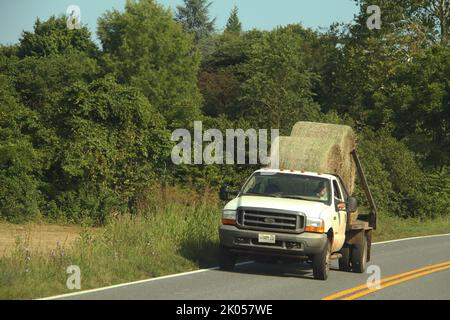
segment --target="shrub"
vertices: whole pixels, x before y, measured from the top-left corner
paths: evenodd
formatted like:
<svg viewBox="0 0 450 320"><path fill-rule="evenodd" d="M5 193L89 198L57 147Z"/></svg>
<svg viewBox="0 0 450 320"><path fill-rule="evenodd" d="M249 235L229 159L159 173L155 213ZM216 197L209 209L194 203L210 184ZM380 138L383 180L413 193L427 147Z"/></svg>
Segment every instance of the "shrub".
<svg viewBox="0 0 450 320"><path fill-rule="evenodd" d="M156 179L161 172L162 164L168 156L168 133L163 119L141 94L136 90L119 85L110 77L92 82L89 86L81 82L67 89L59 103L59 112L54 114L53 123L56 139L52 146L55 153L53 165L45 173L49 186L47 194L50 201L54 200L58 208L65 211L70 221L88 215L98 222L103 222L107 214L113 210L126 211L133 207L133 201L141 189Z"/></svg>
<svg viewBox="0 0 450 320"><path fill-rule="evenodd" d="M0 74L0 216L15 221L21 221L39 213L39 205L42 200L40 192L38 191L40 167L40 157L38 152L33 147L30 141L30 137L27 133L32 125L34 117L33 113L19 103L14 95L14 91L6 76Z"/></svg>
<svg viewBox="0 0 450 320"><path fill-rule="evenodd" d="M365 130L360 133L359 150L367 178L376 202L380 209L400 217L435 217L447 214L445 203L448 205L448 195L446 199L433 188L433 184L425 172L419 165L415 158L413 153L401 142L392 137L387 130L382 130L378 132L374 132L369 130ZM364 204L364 198L360 190L357 194Z"/></svg>

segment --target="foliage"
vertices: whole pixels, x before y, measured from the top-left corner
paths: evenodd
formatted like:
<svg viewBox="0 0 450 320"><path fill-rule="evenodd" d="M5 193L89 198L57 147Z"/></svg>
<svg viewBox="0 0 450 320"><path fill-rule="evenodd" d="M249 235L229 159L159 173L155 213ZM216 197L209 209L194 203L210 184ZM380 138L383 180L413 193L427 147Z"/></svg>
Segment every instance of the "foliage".
<svg viewBox="0 0 450 320"><path fill-rule="evenodd" d="M164 120L137 89L128 88L118 84L110 77L94 81L90 84L78 83L66 90L58 103L60 110L56 117L58 121L54 123L54 130L57 147L54 161L50 169L45 173L49 184L47 192L50 201L55 201L58 207L66 211L67 217L80 211L81 216L90 214L95 221L103 222L106 213L114 210L125 211L133 207L133 201L140 189L156 179L164 162L168 155L168 133L165 129Z"/></svg>
<svg viewBox="0 0 450 320"><path fill-rule="evenodd" d="M67 26L66 20L64 16L58 17L52 16L46 21L36 20L33 32L24 31L20 40L18 51L18 55L22 58L28 56L48 56L54 54L63 54L75 50L82 51L91 56L95 56L98 50L91 38L90 32L86 26L80 27L82 28L70 30Z"/></svg>
<svg viewBox="0 0 450 320"><path fill-rule="evenodd" d="M315 76L305 65L302 50L302 40L296 32L295 27L290 26L262 34L262 39L249 48L249 59L242 67L247 79L241 86L242 94L240 98L243 107L240 116L246 115L257 127L268 128L280 128L283 134L289 132L296 121L304 120L309 121L318 119L320 108L313 100L312 83Z"/></svg>
<svg viewBox="0 0 450 320"><path fill-rule="evenodd" d="M392 85L389 89L389 93L382 97L382 101L385 105L389 105L392 110L394 119L396 136L402 138L404 137L411 149L415 151L425 165L434 168L441 168L450 162L450 106L450 83L448 79L450 72L450 47L436 45L426 50L420 55L414 56L410 64L401 66Z"/></svg>
<svg viewBox="0 0 450 320"><path fill-rule="evenodd" d="M42 116L46 118L56 111L55 105L65 88L71 87L75 82L80 81L89 82L98 77L98 66L96 60L87 56L84 52L72 51L65 54L56 54L43 57L26 57L22 59L18 59L14 57L3 59L3 63L0 63L0 72L9 75L19 96L21 101L29 108L36 111L39 111Z"/></svg>
<svg viewBox="0 0 450 320"><path fill-rule="evenodd" d="M107 71L113 73L120 83L129 85L140 89L140 90L165 118L170 128L187 125L200 115L201 98L197 86L197 77L200 57L193 45L191 36L185 33L175 21L169 11L151 0L143 0L138 2L127 2L125 12L109 11L99 19L98 33L103 47L103 62Z"/></svg>
<svg viewBox="0 0 450 320"><path fill-rule="evenodd" d="M196 43L210 36L215 30L215 18L211 20L209 16L209 8L212 3L205 0L183 0L184 4L183 6L177 6L177 11L175 17L176 20L183 25L185 31L194 34L194 38Z"/></svg>
<svg viewBox="0 0 450 320"><path fill-rule="evenodd" d="M225 32L231 32L240 33L242 30L242 24L239 19L237 6L234 6L234 7L231 12L226 25Z"/></svg>
<svg viewBox="0 0 450 320"><path fill-rule="evenodd" d="M437 184L428 177L417 164L412 153L403 143L398 141L385 130L380 131L376 134L370 130L366 130L360 134L360 141L359 148L366 175L377 205L380 209L393 215L401 217L438 217L448 214L448 207L450 204L450 198L438 188L436 188ZM360 190L359 197L364 204L365 197L363 197ZM437 183L442 184L444 180Z"/></svg>
<svg viewBox="0 0 450 320"><path fill-rule="evenodd" d="M40 163L40 154L33 146L30 140L29 130L34 126L35 120L35 114L26 108L18 102L13 89L6 76L0 74L0 186L0 217L16 221L22 221L31 216L32 217L38 215L42 197L38 189L39 185Z"/></svg>
<svg viewBox="0 0 450 320"><path fill-rule="evenodd" d="M80 267L82 275L81 285L84 290L143 279L214 266L217 260L217 245L218 241L217 226L220 216L220 205L215 196L208 192L201 196L181 188L161 188L156 185L152 188L143 190L142 194L148 197L145 207L140 207L140 215L126 215L113 217L108 220L103 228L82 228L79 240L70 245L59 244L51 250L44 252L30 245L30 238L25 236L17 239L15 248L0 258L0 298L5 299L22 299L41 298L68 291L66 286L67 276L66 270L68 265L76 265Z"/></svg>
<svg viewBox="0 0 450 320"><path fill-rule="evenodd" d="M349 124L360 134L359 151L377 202L384 211L399 217L438 217L448 215L449 143L449 80L450 52L448 44L448 2L415 0L385 1L355 0L360 9L353 23L348 25L334 24L322 33L296 24L265 31L257 30L243 31L236 6L232 11L225 32L215 32L214 20L209 17L209 2L205 0L185 0L175 14L152 0L127 1L124 11L113 10L105 13L98 21L98 33L102 46L98 49L85 26L77 30L68 30L64 17L51 17L46 21L36 21L33 31L23 33L19 43L0 47L0 214L8 219L20 221L39 216L71 222L88 220L92 223L104 223L115 213L140 211L140 202L147 187L161 182L167 185L183 184L201 191L210 187L217 189L224 182L240 186L254 166L206 165L176 166L171 162L170 151L174 143L169 141L171 131L180 128L192 130L194 121L203 121L204 129L261 128L278 128L287 135L295 122L303 120ZM366 26L368 4L381 6L383 24L381 30L369 30Z"/></svg>

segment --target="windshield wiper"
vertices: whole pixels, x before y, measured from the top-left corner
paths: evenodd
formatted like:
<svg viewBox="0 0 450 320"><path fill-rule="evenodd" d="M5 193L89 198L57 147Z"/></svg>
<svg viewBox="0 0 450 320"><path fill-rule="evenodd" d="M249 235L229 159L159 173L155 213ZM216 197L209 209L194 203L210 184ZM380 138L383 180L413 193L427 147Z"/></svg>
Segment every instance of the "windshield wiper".
<svg viewBox="0 0 450 320"><path fill-rule="evenodd" d="M279 196L271 194L260 193L254 192L247 192L249 193L245 193L242 195L247 196L252 195L257 196L272 197L279 197Z"/></svg>
<svg viewBox="0 0 450 320"><path fill-rule="evenodd" d="M317 202L322 202L324 201L317 199L318 200L314 200L310 198L300 196L292 195L283 195L282 197L284 198L295 199L308 201Z"/></svg>

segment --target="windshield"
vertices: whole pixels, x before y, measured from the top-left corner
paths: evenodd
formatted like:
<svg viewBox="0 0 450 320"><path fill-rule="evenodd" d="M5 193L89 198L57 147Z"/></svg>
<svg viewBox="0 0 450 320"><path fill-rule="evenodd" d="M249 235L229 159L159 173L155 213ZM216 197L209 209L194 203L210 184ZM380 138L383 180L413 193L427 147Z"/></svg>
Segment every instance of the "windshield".
<svg viewBox="0 0 450 320"><path fill-rule="evenodd" d="M271 175L256 173L246 183L242 190L242 195L249 195L264 196L286 198L290 198L328 203L330 199L330 183L328 179L324 178L300 175L279 173Z"/></svg>

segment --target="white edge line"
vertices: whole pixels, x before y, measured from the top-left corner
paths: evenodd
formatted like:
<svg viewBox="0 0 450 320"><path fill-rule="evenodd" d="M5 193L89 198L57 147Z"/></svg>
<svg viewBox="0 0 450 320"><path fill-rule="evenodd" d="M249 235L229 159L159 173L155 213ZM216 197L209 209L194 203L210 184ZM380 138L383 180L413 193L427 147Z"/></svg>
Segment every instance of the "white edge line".
<svg viewBox="0 0 450 320"><path fill-rule="evenodd" d="M213 268L197 270L193 271L175 274L154 278L114 285L100 288L82 291L71 293L54 296L44 298L36 299L37 300L50 300L68 297L85 294L97 292L101 291L133 285L151 282L154 281L161 280L190 275L196 274L219 269L219 267L213 267ZM372 245L376 245L407 241L421 239L440 237L450 236L450 232L449 234L445 234L425 236L406 238L372 243ZM249 260L248 262L239 263L237 266L247 265L255 262Z"/></svg>
<svg viewBox="0 0 450 320"><path fill-rule="evenodd" d="M373 245L386 244L390 243L406 241L420 239L433 238L437 237L441 237L450 236L450 232L449 234L431 235L427 236L423 236L408 238L399 239L386 241L373 243Z"/></svg>
<svg viewBox="0 0 450 320"><path fill-rule="evenodd" d="M84 294L107 290L132 285L140 284L154 281L167 279L184 276L196 274L220 269L217 267L211 267L213 268L203 269L181 273L158 277L154 278L146 279L133 282L124 283L105 287L88 290L65 294L54 296L44 298L34 299L37 300L50 300L79 295ZM251 264L255 262L251 261L248 261L246 262L239 263L235 266L241 266Z"/></svg>

